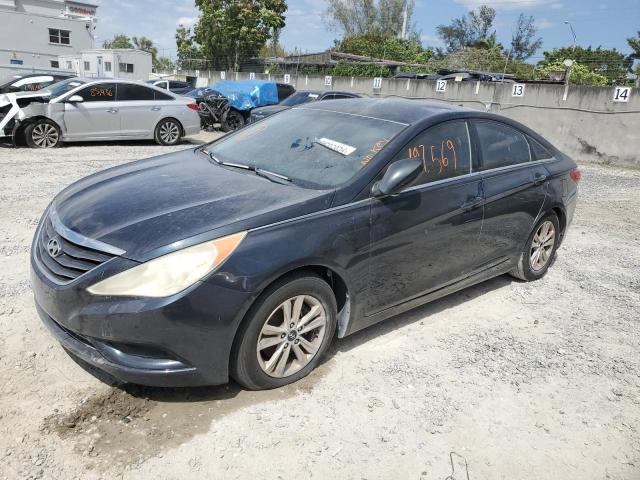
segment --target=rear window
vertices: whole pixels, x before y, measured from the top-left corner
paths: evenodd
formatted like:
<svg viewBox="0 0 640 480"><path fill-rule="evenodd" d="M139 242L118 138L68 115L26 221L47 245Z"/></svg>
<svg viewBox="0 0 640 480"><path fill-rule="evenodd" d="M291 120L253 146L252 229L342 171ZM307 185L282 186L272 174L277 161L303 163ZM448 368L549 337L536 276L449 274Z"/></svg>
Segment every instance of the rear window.
<svg viewBox="0 0 640 480"><path fill-rule="evenodd" d="M221 161L231 163L254 166L289 177L297 184L311 188L329 188L346 182L360 170L367 167L376 154L404 128L404 124L373 118L299 107L272 116L244 128L235 134L212 145L208 151Z"/></svg>
<svg viewBox="0 0 640 480"><path fill-rule="evenodd" d="M529 162L531 158L529 147L524 135L513 128L507 125L501 123L489 121L477 121L475 123L482 160L481 170L487 170L492 169Z"/></svg>

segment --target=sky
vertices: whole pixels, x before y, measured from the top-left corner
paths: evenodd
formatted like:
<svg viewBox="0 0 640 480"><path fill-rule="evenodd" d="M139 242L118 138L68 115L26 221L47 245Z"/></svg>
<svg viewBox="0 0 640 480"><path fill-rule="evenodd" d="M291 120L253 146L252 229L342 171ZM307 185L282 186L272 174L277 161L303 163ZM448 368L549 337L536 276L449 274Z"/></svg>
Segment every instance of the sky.
<svg viewBox="0 0 640 480"><path fill-rule="evenodd" d="M543 47L531 60L535 61L542 56L542 51L556 47L572 45L573 39L570 29L564 22L571 22L577 37L578 44L616 48L624 53L630 52L625 38L636 35L640 28L640 0L620 0L614 1L592 0L416 0L413 20L425 46L443 46L436 34L436 27L464 14L482 4L490 5L497 10L495 25L498 40L505 45L509 44L517 18L520 13L534 16L539 30L538 35L543 38ZM117 33L124 33L130 36L146 36L152 39L157 46L160 54L172 58L176 56L175 29L179 24L192 25L197 20L198 12L194 0L92 0L99 5L98 11L97 46ZM299 49L304 52L322 51L332 46L334 39L339 38L339 32L329 30L321 17L326 7L326 0L288 0L287 24L282 35L281 42L287 50Z"/></svg>

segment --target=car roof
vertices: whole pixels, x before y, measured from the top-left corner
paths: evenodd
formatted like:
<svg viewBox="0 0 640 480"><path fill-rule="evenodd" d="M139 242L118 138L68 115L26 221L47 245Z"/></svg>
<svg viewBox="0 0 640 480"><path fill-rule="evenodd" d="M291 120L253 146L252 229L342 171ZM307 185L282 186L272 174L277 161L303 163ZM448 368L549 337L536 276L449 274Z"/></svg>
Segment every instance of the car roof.
<svg viewBox="0 0 640 480"><path fill-rule="evenodd" d="M295 108L302 108L331 111L371 117L406 124L413 124L437 114L447 112L466 112L471 110L462 107L433 102L392 97L384 98L360 98L322 101L305 104Z"/></svg>

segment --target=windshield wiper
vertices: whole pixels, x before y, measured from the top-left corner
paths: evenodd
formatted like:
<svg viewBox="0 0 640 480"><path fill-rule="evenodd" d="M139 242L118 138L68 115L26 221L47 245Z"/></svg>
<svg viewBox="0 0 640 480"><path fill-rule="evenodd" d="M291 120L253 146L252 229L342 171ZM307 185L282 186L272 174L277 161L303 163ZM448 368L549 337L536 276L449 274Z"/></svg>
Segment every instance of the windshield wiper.
<svg viewBox="0 0 640 480"><path fill-rule="evenodd" d="M238 168L254 172L258 176L265 178L273 182L283 184L292 182L292 179L286 176L258 167L250 165L239 164L230 162L226 162L219 159L211 152L202 151L208 154L213 161L220 165L234 168Z"/></svg>

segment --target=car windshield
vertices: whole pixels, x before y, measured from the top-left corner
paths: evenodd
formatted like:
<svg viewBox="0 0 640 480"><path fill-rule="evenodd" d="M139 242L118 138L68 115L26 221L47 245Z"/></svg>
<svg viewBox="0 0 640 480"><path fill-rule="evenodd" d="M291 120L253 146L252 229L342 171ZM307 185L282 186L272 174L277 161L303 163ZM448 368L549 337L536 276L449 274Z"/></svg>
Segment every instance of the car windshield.
<svg viewBox="0 0 640 480"><path fill-rule="evenodd" d="M315 92L296 92L281 102L280 105L291 107L305 103L317 100L319 94Z"/></svg>
<svg viewBox="0 0 640 480"><path fill-rule="evenodd" d="M331 188L347 181L368 164L374 156L407 125L401 123L344 113L300 107L283 112L246 127L232 135L206 147L204 151L220 162L249 166L268 171L287 177L300 186L317 189Z"/></svg>
<svg viewBox="0 0 640 480"><path fill-rule="evenodd" d="M21 76L19 75L11 75L13 76L9 76L0 78L0 88L6 87L13 83L21 78Z"/></svg>
<svg viewBox="0 0 640 480"><path fill-rule="evenodd" d="M52 99L58 97L75 88L87 82L77 78L71 78L50 85L38 91L38 93L44 94L45 93L50 93L50 98Z"/></svg>

